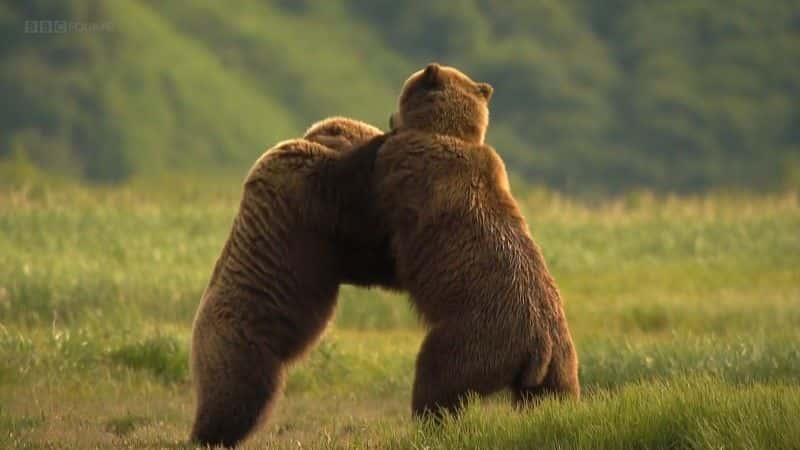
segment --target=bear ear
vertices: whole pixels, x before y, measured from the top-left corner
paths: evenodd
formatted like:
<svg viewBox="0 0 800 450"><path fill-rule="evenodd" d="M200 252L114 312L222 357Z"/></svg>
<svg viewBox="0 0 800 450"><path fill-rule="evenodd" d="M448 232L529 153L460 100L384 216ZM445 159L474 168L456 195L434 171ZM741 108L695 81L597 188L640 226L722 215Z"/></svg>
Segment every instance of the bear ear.
<svg viewBox="0 0 800 450"><path fill-rule="evenodd" d="M423 72L422 77L423 82L427 85L431 86L435 86L439 84L440 80L440 72L441 66L437 63L434 62L427 65Z"/></svg>
<svg viewBox="0 0 800 450"><path fill-rule="evenodd" d="M484 97L487 102L490 100L493 93L493 88L490 84L486 83L478 83L478 87L479 91L483 97Z"/></svg>

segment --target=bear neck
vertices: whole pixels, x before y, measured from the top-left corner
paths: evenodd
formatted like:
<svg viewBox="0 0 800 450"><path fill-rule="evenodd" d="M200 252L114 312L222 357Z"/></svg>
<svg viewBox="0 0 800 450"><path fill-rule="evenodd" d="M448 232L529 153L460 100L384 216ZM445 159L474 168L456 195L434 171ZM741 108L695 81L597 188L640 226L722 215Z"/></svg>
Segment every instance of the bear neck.
<svg viewBox="0 0 800 450"><path fill-rule="evenodd" d="M465 129L457 128L431 122L415 124L407 128L422 132L422 133L445 136L472 144L483 144L484 140L485 132L476 126L470 126Z"/></svg>

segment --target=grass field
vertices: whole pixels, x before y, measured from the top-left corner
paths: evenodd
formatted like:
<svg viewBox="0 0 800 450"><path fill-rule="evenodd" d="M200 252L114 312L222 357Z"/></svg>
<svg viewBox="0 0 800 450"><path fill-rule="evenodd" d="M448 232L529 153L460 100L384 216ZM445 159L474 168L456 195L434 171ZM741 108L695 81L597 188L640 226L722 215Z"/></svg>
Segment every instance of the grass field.
<svg viewBox="0 0 800 450"><path fill-rule="evenodd" d="M800 444L800 202L795 194L765 196L719 195L691 198L654 197L645 193L588 205L539 191L517 196L564 295L569 323L579 351L584 398L575 404L547 401L531 410L516 411L502 394L484 401L473 399L463 417L438 427L410 420L410 393L415 355L423 333L403 296L344 287L335 323L310 357L291 370L286 393L271 423L246 443L251 448L750 448L798 448ZM185 442L194 409L187 362L191 319L234 213L238 195L235 189L201 189L187 185L101 189L34 184L0 189L0 448L191 447Z"/></svg>

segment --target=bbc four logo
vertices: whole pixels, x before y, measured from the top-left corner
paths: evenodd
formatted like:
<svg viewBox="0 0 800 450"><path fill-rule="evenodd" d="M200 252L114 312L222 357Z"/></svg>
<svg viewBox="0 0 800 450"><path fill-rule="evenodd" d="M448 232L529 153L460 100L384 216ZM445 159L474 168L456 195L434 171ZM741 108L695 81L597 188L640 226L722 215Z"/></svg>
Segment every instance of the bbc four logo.
<svg viewBox="0 0 800 450"><path fill-rule="evenodd" d="M113 28L110 23L99 23L77 22L62 20L26 20L24 24L24 32L27 34L61 34L71 32L86 32L109 31Z"/></svg>

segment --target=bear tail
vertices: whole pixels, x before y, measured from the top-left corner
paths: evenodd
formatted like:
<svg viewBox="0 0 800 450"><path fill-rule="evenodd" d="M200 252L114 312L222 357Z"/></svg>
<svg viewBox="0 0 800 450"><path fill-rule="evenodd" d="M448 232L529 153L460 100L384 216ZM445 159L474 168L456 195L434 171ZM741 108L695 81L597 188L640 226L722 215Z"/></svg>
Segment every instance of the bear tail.
<svg viewBox="0 0 800 450"><path fill-rule="evenodd" d="M550 368L552 359L553 349L552 343L548 340L544 345L534 346L534 350L529 354L529 358L525 363L517 378L516 385L518 389L532 388L539 386L544 382Z"/></svg>
<svg viewBox="0 0 800 450"><path fill-rule="evenodd" d="M578 362L571 339L563 345L554 345L550 343L541 347L539 352L534 355L527 363L517 379L514 388L515 397L518 404L534 403L545 397L571 398L578 399L580 394L580 386L578 380Z"/></svg>

